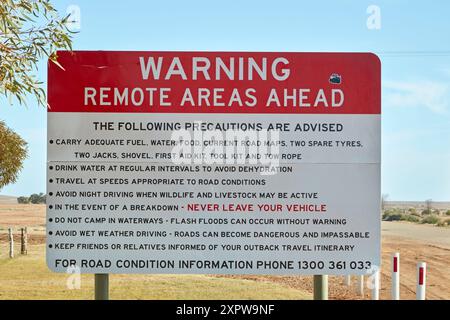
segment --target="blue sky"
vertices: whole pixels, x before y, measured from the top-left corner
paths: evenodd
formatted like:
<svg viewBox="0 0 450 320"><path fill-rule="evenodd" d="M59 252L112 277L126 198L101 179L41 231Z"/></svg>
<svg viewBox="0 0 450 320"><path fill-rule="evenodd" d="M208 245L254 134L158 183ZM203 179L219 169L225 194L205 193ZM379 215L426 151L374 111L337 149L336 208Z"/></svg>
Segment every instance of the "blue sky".
<svg viewBox="0 0 450 320"><path fill-rule="evenodd" d="M52 1L59 11L64 14L69 5L77 5L81 12L81 28L74 40L74 49L95 50L150 50L241 51L370 51L379 54L382 62L383 104L382 129L382 192L388 194L390 200L450 200L450 44L449 40L450 26L450 2L446 0L424 1L376 1L336 0L322 1L210 1L128 1L86 0L82 1ZM0 118L28 141L30 153L18 182L1 190L3 195L26 195L37 192L45 192L46 128L46 111L32 102L26 107L17 105L9 106L5 100L0 100ZM366 11L370 5L379 6L381 15L381 29L368 29L366 23L369 15ZM42 60L39 77L46 81L46 62Z"/></svg>

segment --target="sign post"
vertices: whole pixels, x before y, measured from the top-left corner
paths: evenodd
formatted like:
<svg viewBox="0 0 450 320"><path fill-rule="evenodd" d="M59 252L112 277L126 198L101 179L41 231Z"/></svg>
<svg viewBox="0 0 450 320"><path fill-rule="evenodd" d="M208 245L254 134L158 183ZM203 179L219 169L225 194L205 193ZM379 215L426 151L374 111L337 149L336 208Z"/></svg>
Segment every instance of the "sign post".
<svg viewBox="0 0 450 320"><path fill-rule="evenodd" d="M95 300L109 300L109 274L95 274Z"/></svg>
<svg viewBox="0 0 450 320"><path fill-rule="evenodd" d="M381 100L380 61L371 53L158 52L76 51L58 53L58 66L50 61L48 73L48 101L47 264L52 271L65 272L69 266L77 266L82 273L96 273L96 297L107 297L108 273L234 274L314 274L318 297L326 298L327 275L361 275L380 265L380 192Z"/></svg>
<svg viewBox="0 0 450 320"><path fill-rule="evenodd" d="M314 300L328 300L328 276L326 275L314 275L314 291L313 296Z"/></svg>

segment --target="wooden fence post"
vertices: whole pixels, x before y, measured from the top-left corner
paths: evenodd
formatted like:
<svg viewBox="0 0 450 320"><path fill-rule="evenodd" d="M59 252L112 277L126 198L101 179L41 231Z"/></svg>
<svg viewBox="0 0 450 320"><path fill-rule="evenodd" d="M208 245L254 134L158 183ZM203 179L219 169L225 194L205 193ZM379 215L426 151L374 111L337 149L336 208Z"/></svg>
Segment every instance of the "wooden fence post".
<svg viewBox="0 0 450 320"><path fill-rule="evenodd" d="M27 227L23 228L21 228L21 253L22 255L26 255L27 253L27 246L28 242Z"/></svg>
<svg viewBox="0 0 450 320"><path fill-rule="evenodd" d="M9 250L9 257L12 258L14 257L14 246L13 229L11 228L9 228L9 241L10 245Z"/></svg>

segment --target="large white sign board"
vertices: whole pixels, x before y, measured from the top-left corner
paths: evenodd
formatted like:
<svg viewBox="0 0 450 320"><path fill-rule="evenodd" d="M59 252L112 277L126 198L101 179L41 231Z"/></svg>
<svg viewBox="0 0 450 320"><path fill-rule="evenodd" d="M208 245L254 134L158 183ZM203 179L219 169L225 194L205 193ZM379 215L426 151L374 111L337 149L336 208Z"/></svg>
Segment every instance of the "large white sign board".
<svg viewBox="0 0 450 320"><path fill-rule="evenodd" d="M49 63L48 160L47 263L52 270L63 273L74 264L84 273L196 273L219 274L366 274L380 265L380 62L373 54L331 53L81 52L59 52L59 62L65 69Z"/></svg>

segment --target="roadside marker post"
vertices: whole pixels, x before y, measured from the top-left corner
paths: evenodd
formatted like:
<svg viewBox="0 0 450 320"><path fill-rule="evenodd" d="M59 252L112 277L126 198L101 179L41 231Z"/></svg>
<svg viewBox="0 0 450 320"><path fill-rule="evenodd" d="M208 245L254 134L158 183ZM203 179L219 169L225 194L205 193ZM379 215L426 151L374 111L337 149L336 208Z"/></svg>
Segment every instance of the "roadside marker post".
<svg viewBox="0 0 450 320"><path fill-rule="evenodd" d="M313 278L314 284L314 291L313 296L314 300L328 300L328 275L314 275L314 280Z"/></svg>
<svg viewBox="0 0 450 320"><path fill-rule="evenodd" d="M357 294L361 296L364 296L364 275L360 275L359 274L358 279Z"/></svg>
<svg viewBox="0 0 450 320"><path fill-rule="evenodd" d="M346 275L345 278L345 285L347 286L351 286L351 275Z"/></svg>
<svg viewBox="0 0 450 320"><path fill-rule="evenodd" d="M397 252L392 255L392 300L400 300L400 254Z"/></svg>
<svg viewBox="0 0 450 320"><path fill-rule="evenodd" d="M374 281L372 289L372 294L371 296L372 300L379 300L380 281L380 271L376 271L373 276L374 277L373 281Z"/></svg>
<svg viewBox="0 0 450 320"><path fill-rule="evenodd" d="M109 300L109 274L95 274L95 300Z"/></svg>
<svg viewBox="0 0 450 320"><path fill-rule="evenodd" d="M419 262L417 265L417 283L416 296L416 300L425 300L426 298L426 263L424 262Z"/></svg>

